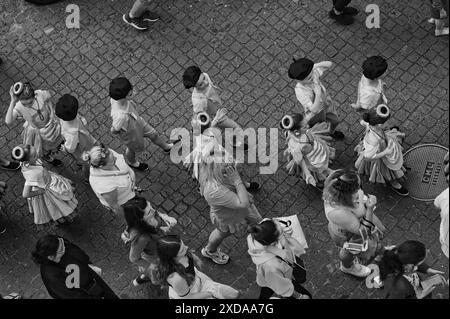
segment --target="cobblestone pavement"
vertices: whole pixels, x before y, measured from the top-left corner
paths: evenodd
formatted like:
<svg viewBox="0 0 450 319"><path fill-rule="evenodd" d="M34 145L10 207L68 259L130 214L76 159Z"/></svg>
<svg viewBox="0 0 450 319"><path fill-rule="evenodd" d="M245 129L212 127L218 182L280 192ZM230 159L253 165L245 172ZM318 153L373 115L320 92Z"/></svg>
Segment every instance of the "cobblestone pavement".
<svg viewBox="0 0 450 319"><path fill-rule="evenodd" d="M361 11L355 24L347 27L338 26L328 18L329 1L283 0L186 0L154 1L162 20L153 24L148 32L140 33L122 23L121 16L131 5L132 1L98 1L76 0L40 7L16 0L3 0L0 4L0 55L5 62L0 68L0 92L1 118L5 116L9 100L8 89L13 83L26 77L38 88L50 88L61 94L71 92L79 98L82 106L80 112L87 117L94 135L113 148L122 151L119 141L109 134L109 104L107 87L111 78L124 74L136 85L134 100L142 105L141 111L147 120L167 137L174 127L189 127L191 111L190 96L181 83L183 68L194 63L200 65L222 89L222 96L231 114L243 127L276 127L283 114L297 108L292 82L287 78L287 69L293 54L305 55L315 60L331 60L337 64L324 78L328 91L338 103L343 122L340 129L346 133L345 141L336 143L338 158L333 168L352 166L355 160L353 149L363 133L357 114L351 110L350 103L355 102L361 63L367 55L380 54L388 59L387 94L394 116L391 122L400 126L407 133L406 148L422 143L435 142L448 147L449 60L448 37L436 38L431 25L426 22L428 1L380 1L381 29L368 29L364 26L366 1L352 1ZM304 258L309 271L307 286L317 298L380 298L380 291L366 289L365 282L339 273L337 253L329 237L320 193L289 176L280 168L275 175L257 175L257 167L249 164L245 173L263 184L263 188L255 197L257 206L265 217L298 214L310 247ZM77 182L80 219L74 225L53 230L80 245L104 271L106 280L122 298L166 298L166 293L147 286L135 288L130 283L138 271L128 261L128 251L118 236L124 227L101 207L93 193L73 172L75 165L69 157L65 157L66 167L57 171ZM8 182L9 190L3 201L5 211L0 218L9 230L0 237L0 292L5 293L17 291L29 298L49 298L36 268L30 259L30 252L41 232L37 232L22 196L23 179L20 173L0 172L1 180ZM194 184L180 166L173 164L152 144L141 157L151 165L149 173L137 173L140 186L150 188L146 195L156 207L178 218L180 232L187 243L198 252L206 242L211 228L206 201L198 195ZM379 198L377 211L389 230L386 242L392 244L407 239L421 239L430 249L429 264L448 273L448 260L442 255L438 239L440 217L432 204L399 197L383 187L366 187ZM256 298L255 269L246 251L245 233L240 233L226 240L225 245L233 260L227 266L216 266L206 260L204 271L217 281L230 284L244 292L243 297ZM21 123L11 128L0 124L0 144L3 157L20 141ZM67 29L65 6L72 2L81 7L81 29ZM438 288L434 298L449 298L448 290Z"/></svg>

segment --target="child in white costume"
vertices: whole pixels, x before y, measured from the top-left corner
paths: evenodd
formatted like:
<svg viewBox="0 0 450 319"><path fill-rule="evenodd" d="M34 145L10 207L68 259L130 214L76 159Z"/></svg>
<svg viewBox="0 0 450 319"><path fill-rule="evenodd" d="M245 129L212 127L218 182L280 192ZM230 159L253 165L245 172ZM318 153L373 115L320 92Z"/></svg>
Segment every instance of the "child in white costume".
<svg viewBox="0 0 450 319"><path fill-rule="evenodd" d="M404 174L406 170L403 165L403 156L401 142L405 134L400 132L397 128L386 129L381 126L389 119L390 115L389 108L385 105L379 105L378 107L363 114L363 119L360 123L367 129L364 138L355 148L358 154L358 158L355 164L356 169L360 175L368 175L370 183L378 183L389 184L393 190L402 196L406 196L410 193L400 183L404 178Z"/></svg>
<svg viewBox="0 0 450 319"><path fill-rule="evenodd" d="M362 66L363 70L363 75L362 75L358 85L357 102L351 105L356 111L367 111L381 104L387 104L387 99L384 93L384 89L385 83L381 80L381 76L386 72L388 66L386 60L380 56L372 56L365 60Z"/></svg>
<svg viewBox="0 0 450 319"><path fill-rule="evenodd" d="M280 123L281 128L285 130L287 148L284 153L287 160L286 168L289 174L300 176L308 184L319 187L323 187L323 183L329 174L330 170L329 165L335 154L335 149L330 146L332 139L329 135L330 131L330 127L329 123L323 122L315 124L313 128L309 128L302 114L294 114L293 116L285 115Z"/></svg>
<svg viewBox="0 0 450 319"><path fill-rule="evenodd" d="M323 73L332 67L333 63L329 61L324 61L316 63L306 58L294 59L294 62L289 66L288 73L289 78L297 80L295 88L296 99L299 101L303 108L306 121L311 128L318 123L325 122L330 123L330 133L333 138L341 140L345 138L344 134L336 129L340 122L338 117L332 100L321 80Z"/></svg>
<svg viewBox="0 0 450 319"><path fill-rule="evenodd" d="M25 181L23 193L23 197L27 199L30 212L34 214L34 221L38 228L43 228L54 222L60 223L72 222L75 216L75 212L78 202L74 194L72 183L69 179L48 170L43 166L41 161L37 157L37 153L35 147L28 145L19 145L12 150L12 157L17 160L23 162L22 171Z"/></svg>
<svg viewBox="0 0 450 319"><path fill-rule="evenodd" d="M89 173L89 164L81 159L83 152L88 151L93 147L97 140L91 135L87 129L87 122L85 118L78 114L78 110L79 104L77 99L73 96L69 94L65 94L56 102L55 112L57 117L59 118L63 136L65 141L61 148L62 151L70 154L75 159L78 166L82 168L83 176L88 183Z"/></svg>
<svg viewBox="0 0 450 319"><path fill-rule="evenodd" d="M195 120L199 113L207 113L210 118L212 119L211 126L223 129L229 128L236 129L241 129L241 126L227 116L227 109L223 107L223 103L218 93L218 87L214 85L207 73L202 72L200 68L196 66L190 66L185 71L183 75L183 84L187 90L193 88L192 94L193 114L193 119ZM235 141L236 146L241 147L241 145L246 151L249 147L242 141Z"/></svg>

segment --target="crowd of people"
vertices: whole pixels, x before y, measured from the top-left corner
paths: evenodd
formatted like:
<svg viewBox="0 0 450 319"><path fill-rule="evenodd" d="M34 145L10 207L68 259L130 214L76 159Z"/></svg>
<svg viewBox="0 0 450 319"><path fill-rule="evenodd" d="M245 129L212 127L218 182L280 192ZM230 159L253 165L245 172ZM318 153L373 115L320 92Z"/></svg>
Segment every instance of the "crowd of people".
<svg viewBox="0 0 450 319"><path fill-rule="evenodd" d="M103 207L126 225L125 231L117 235L130 247L129 260L139 271L132 283L136 286L147 283L168 288L168 298L205 298L233 299L239 297L241 291L215 281L201 271L202 261L172 228L178 223L175 218L156 210L136 185L135 171L139 173L149 169L149 165L138 160L138 156L145 148L146 137L168 156L183 140L168 141L139 114L137 105L131 98L133 84L126 77L117 77L109 83L111 136L119 139L126 148L124 156L95 138L91 133L93 129L79 112L78 99L71 94L64 94L53 104L57 92L35 89L30 82L16 82L10 89L11 101L5 116L6 126L24 120L22 139L11 151L12 161L0 157L2 169L21 170L25 181L22 194L38 228L48 230L55 224L70 224L77 216L78 201L74 193L75 182L52 171L51 167L65 164L57 157L60 152L69 154L77 164L84 183L90 186ZM321 191L330 236L338 250L341 272L365 279L372 272L367 263L376 262L380 267L380 279L385 288L386 298L430 298L432 290L440 284L449 284L441 272L425 265L427 249L421 242L409 240L387 248L381 242L388 230L375 214L377 197L362 190L362 179L386 185L401 197L409 195L403 183L407 177L403 159L402 143L405 136L398 127L385 125L392 116L382 79L388 68L388 62L382 56L370 56L362 64L362 73L352 111L358 114L364 133L355 148L357 156L353 169L330 168L337 151L333 145L346 137L338 128L340 121L335 102L321 80L334 65L331 61L315 62L306 57L295 57L289 66L286 76L293 80L294 95L298 102L297 109L279 119L279 125L286 138L286 170ZM256 268L256 282L261 288L259 299L276 298L309 299L315 295L303 286L306 281L306 267L302 259L306 246L293 236L286 225L276 218L263 218L252 194L262 188L258 182L244 180L237 168L237 161L223 145L217 132L226 129L241 129L240 125L229 117L217 87L209 75L195 65L187 67L180 78L185 88L192 91L192 114L191 127L197 141L195 149L183 161L186 172L195 178L200 196L204 197L210 209L210 218L213 229L200 254L220 266L230 262L230 256L220 248L224 240L233 233L247 231L248 254ZM102 278L102 271L81 248L63 237L47 234L38 240L31 254L33 261L39 266L43 283L53 298L119 298ZM130 13L123 16L124 21L145 30L144 21L155 21L159 16L143 9L149 1L137 0ZM441 239L444 252L448 258L448 188L435 200L442 213ZM350 1L335 0L329 16L346 25L356 13L348 5ZM79 283L78 287L67 285L68 267L78 266ZM247 150L251 146L234 138L233 148ZM416 272L425 272L435 279L425 282ZM5 193L6 184L0 182L0 193ZM446 171L448 177L448 155Z"/></svg>

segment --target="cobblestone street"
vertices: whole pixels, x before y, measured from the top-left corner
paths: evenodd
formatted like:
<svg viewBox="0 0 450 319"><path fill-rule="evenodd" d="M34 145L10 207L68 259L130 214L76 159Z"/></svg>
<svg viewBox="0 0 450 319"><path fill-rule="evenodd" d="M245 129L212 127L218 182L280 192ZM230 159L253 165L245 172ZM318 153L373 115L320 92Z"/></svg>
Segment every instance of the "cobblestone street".
<svg viewBox="0 0 450 319"><path fill-rule="evenodd" d="M389 64L384 80L387 84L386 94L393 116L388 125L398 125L406 134L405 151L417 144L434 143L449 147L449 37L434 37L433 26L427 23L429 16L428 1L378 1L381 14L381 29L367 29L365 9L370 2L357 0L351 3L360 10L355 24L345 27L337 25L328 16L332 1L318 0L156 0L154 7L161 17L147 32L139 32L123 23L122 16L130 7L133 1L105 0L72 0L39 7L20 0L2 0L0 4L0 56L4 62L0 69L0 102L1 108L0 141L1 155L10 158L11 149L21 142L22 123L7 128L4 119L10 99L9 88L14 82L28 79L37 89L54 89L57 98L66 92L75 95L80 101L80 113L85 116L94 136L113 149L124 152L119 140L110 134L111 125L108 86L111 79L120 75L126 76L134 85L133 99L140 107L139 112L162 135L168 137L175 127L191 128L192 105L190 93L181 82L184 69L189 65L198 64L221 89L221 95L230 114L243 128L276 128L284 114L300 109L294 93L294 81L288 78L287 70L293 55L306 56L315 61L331 60L336 66L323 76L324 85L337 104L342 123L338 128L346 134L346 139L335 143L337 157L331 168L353 167L356 159L354 148L364 134L359 115L349 105L355 102L362 61L370 55L382 55ZM259 164L245 165L245 176L261 183L263 188L255 195L255 204L264 217L298 215L309 246L303 258L308 271L307 287L315 298L352 299L381 298L380 290L366 288L365 281L340 273L336 247L330 239L320 191L285 173L282 153L285 147L280 130L279 167L275 175L259 175ZM105 280L121 298L167 298L167 293L145 284L137 288L130 284L139 272L128 260L129 248L122 243L120 235L125 226L103 207L91 189L75 173L76 163L68 156L64 156L64 165L54 170L75 181L79 218L73 225L56 228L52 231L78 244L103 271ZM144 193L155 208L179 219L176 228L185 242L199 254L212 229L207 202L198 194L196 185L180 164L175 164L154 145L147 141L146 151L139 157L150 165L150 171L136 173L139 187L150 189ZM22 194L24 180L21 173L0 170L0 179L9 185L3 200L4 211L0 219L8 231L0 236L0 293L19 292L26 298L50 298L41 280L38 267L31 261L30 252L43 232L37 230ZM401 197L384 187L365 185L365 191L378 197L376 213L388 229L384 243L391 245L407 239L419 239L431 250L426 260L431 267L444 271L448 279L448 260L442 253L439 241L440 214L432 203ZM204 272L217 281L244 291L243 298L258 298L259 290L255 282L255 267L247 252L246 234L241 232L226 239L224 250L230 254L231 262L223 267L204 259ZM81 10L80 29L67 29L65 22L68 3L78 4ZM433 298L449 299L449 288L436 288Z"/></svg>

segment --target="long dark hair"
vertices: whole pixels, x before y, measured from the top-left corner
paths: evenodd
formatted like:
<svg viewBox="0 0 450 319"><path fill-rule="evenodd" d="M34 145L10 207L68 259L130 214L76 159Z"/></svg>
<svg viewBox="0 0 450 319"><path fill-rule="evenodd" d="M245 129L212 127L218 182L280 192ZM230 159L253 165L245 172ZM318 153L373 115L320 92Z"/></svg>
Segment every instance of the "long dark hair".
<svg viewBox="0 0 450 319"><path fill-rule="evenodd" d="M52 262L48 258L49 256L53 256L57 253L59 245L59 237L55 235L49 234L42 237L37 241L36 245L35 250L31 252L32 260L37 264L42 264Z"/></svg>
<svg viewBox="0 0 450 319"><path fill-rule="evenodd" d="M139 235L144 235L142 234L148 235L152 237L158 233L157 229L151 225L150 225L143 219L144 215L144 210L147 204L147 202L143 197L139 197L134 199L134 201L123 206L124 211L124 215L127 225L127 231L129 232L133 229L137 231Z"/></svg>
<svg viewBox="0 0 450 319"><path fill-rule="evenodd" d="M420 262L425 259L426 255L426 248L424 244L418 241L408 240L391 250L385 250L382 259L379 264L380 272L380 277L383 281L389 274L393 274L397 277L403 275L404 271L404 265L411 264L416 265Z"/></svg>
<svg viewBox="0 0 450 319"><path fill-rule="evenodd" d="M178 273L181 277L185 279L189 287L193 281L195 277L191 274L186 272L185 267L175 261L175 257L177 256L181 246L181 238L177 235L166 235L161 237L157 241L157 252L159 259L159 263L153 276L152 280L156 283L164 286L168 285L167 278L174 272ZM191 256L189 252L187 252L188 257Z"/></svg>

